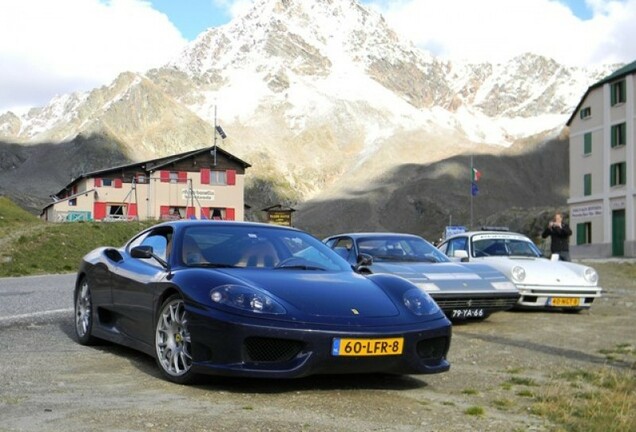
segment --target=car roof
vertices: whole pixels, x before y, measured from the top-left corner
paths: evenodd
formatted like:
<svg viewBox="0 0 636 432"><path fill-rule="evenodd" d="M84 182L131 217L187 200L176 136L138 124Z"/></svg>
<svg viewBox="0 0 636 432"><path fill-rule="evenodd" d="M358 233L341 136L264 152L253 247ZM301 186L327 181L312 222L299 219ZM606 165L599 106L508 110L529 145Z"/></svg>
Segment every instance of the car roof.
<svg viewBox="0 0 636 432"><path fill-rule="evenodd" d="M413 234L407 233L385 232L354 232L352 233L344 233L330 236L326 238L326 240L334 238L343 237L350 237L355 239L371 237L402 237L419 238L423 237Z"/></svg>
<svg viewBox="0 0 636 432"><path fill-rule="evenodd" d="M487 231L470 231L456 234L444 240L446 241L458 237L464 237L462 236L471 237L475 235L487 235L495 237L508 238L516 238L521 237L530 240L527 235L520 233L508 231L496 231L491 230Z"/></svg>
<svg viewBox="0 0 636 432"><path fill-rule="evenodd" d="M253 227L277 229L296 231L300 231L299 229L281 225L257 222L241 221L213 220L180 219L182 220L166 221L149 228L153 228L165 226L171 226L175 228L182 228L194 226L216 225L221 226L234 226Z"/></svg>

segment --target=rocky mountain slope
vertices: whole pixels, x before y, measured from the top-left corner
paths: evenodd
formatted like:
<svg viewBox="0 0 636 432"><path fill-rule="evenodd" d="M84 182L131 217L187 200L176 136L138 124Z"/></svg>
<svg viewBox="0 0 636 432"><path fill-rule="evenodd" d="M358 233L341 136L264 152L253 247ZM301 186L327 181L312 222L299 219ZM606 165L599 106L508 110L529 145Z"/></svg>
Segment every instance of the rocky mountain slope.
<svg viewBox="0 0 636 432"><path fill-rule="evenodd" d="M278 200L300 205L307 200L348 196L341 193L343 185L361 190L401 170L404 164L428 166L467 154L500 154L520 143L534 144L557 136L585 89L614 68L574 69L540 56L524 54L504 64L462 64L439 61L400 38L379 15L353 0L257 0L249 12L224 26L205 31L185 49L181 56L163 67L143 74L124 73L110 85L86 93L60 96L45 107L35 108L21 117L8 112L0 116L0 151L8 155L23 147L74 145L85 136L109 142L122 160L140 160L211 145L216 120L229 135L219 145L253 165L248 172L248 197L256 207ZM67 178L82 167L107 167L112 160L78 152L71 167L46 165L34 172L64 171L48 178ZM57 191L67 182L47 182L26 191L36 201ZM10 194L20 185L5 168L0 175L0 190ZM15 166L10 171L17 173L23 156L9 156Z"/></svg>

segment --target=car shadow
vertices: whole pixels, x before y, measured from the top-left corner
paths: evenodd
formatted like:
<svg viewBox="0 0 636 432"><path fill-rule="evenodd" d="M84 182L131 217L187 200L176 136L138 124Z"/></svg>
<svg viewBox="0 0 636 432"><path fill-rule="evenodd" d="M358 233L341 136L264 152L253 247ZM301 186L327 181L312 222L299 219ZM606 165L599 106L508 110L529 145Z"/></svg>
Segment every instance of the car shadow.
<svg viewBox="0 0 636 432"><path fill-rule="evenodd" d="M397 375L381 373L371 374L316 375L307 377L288 379L276 379L241 377L232 377L208 375L199 375L197 383L191 387L212 391L222 391L235 393L274 394L300 391L359 390L409 390L427 387L427 383L420 378L409 375ZM133 367L145 374L164 381L164 379L153 357L139 351L103 340L99 340L97 344L83 347L90 349L117 356L127 360ZM77 343L72 316L59 323L60 330L73 342Z"/></svg>

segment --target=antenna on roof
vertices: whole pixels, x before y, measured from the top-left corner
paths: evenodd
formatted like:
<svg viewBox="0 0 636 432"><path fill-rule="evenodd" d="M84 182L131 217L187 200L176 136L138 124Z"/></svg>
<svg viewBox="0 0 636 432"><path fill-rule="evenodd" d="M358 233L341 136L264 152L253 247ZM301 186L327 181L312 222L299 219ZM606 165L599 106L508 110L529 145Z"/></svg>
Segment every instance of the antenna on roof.
<svg viewBox="0 0 636 432"><path fill-rule="evenodd" d="M217 164L217 145L216 143L218 134L222 138L220 139L224 139L228 136L226 134L220 125L217 125L217 107L215 104L214 109L214 142L213 151L212 153L214 158L214 162L213 163L215 167Z"/></svg>

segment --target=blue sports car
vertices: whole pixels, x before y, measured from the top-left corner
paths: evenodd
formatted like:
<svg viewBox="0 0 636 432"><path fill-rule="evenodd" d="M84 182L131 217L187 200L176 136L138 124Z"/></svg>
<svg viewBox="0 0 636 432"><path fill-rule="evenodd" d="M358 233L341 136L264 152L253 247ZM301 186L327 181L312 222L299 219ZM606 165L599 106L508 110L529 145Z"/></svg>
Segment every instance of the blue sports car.
<svg viewBox="0 0 636 432"><path fill-rule="evenodd" d="M451 324L429 295L406 280L392 275L380 274L367 277L355 273L347 263L328 247L312 236L296 229L273 225L240 222L187 220L163 223L142 231L121 248L103 247L86 254L80 266L74 291L75 329L79 343L86 345L104 339L140 350L154 357L163 375L170 381L185 384L193 382L199 373L223 375L276 378L291 378L324 373L364 373L427 374L447 371L450 367L446 358L451 338Z"/></svg>

